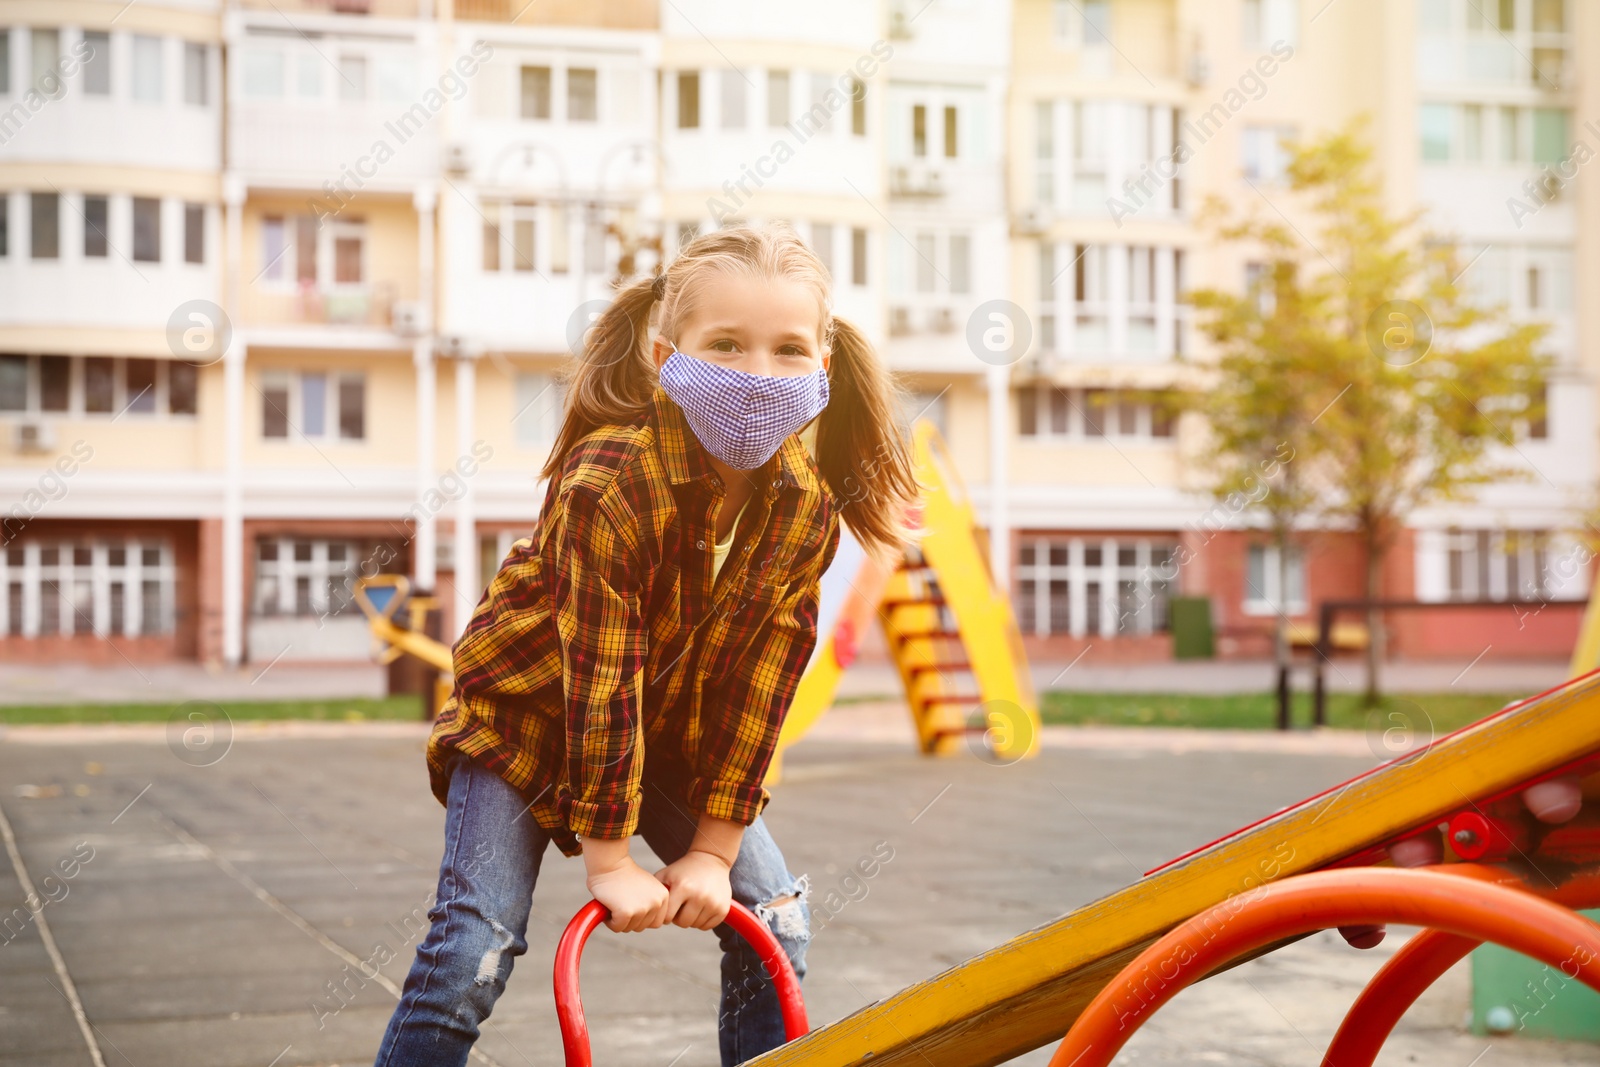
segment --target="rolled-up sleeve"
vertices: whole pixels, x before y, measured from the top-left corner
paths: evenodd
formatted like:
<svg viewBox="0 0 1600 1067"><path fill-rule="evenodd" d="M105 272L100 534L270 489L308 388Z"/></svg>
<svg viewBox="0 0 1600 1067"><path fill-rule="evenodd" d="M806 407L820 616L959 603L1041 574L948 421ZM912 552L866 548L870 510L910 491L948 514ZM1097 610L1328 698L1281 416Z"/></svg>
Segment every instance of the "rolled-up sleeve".
<svg viewBox="0 0 1600 1067"><path fill-rule="evenodd" d="M584 492L573 492L563 501L547 542L552 607L561 646L563 668L568 801L563 804L569 828L577 836L601 839L625 839L635 832L640 814L643 764L642 695L648 633L642 612L641 575L636 546L626 533L628 525L614 520L602 503Z"/></svg>
<svg viewBox="0 0 1600 1067"><path fill-rule="evenodd" d="M692 812L750 825L771 798L763 784L786 716L816 643L820 580L838 548L839 534L836 521L807 561L799 563L795 577L730 673L728 684L705 698L716 703L716 709L708 714L686 800Z"/></svg>

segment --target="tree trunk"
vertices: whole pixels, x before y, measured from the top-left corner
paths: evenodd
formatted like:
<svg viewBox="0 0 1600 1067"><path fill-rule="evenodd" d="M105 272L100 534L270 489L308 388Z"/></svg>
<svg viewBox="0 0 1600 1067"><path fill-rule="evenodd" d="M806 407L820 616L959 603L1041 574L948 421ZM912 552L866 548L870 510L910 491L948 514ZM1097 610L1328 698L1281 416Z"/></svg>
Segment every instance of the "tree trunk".
<svg viewBox="0 0 1600 1067"><path fill-rule="evenodd" d="M1369 708L1378 706L1381 694L1379 671L1382 658L1383 636L1383 624L1381 612L1375 608L1369 608L1367 614L1368 639L1367 644L1367 671L1365 705ZM1369 536L1367 540L1365 566L1366 570L1365 595L1369 601L1378 600L1380 592L1381 567L1383 561L1378 538Z"/></svg>
<svg viewBox="0 0 1600 1067"><path fill-rule="evenodd" d="M1280 730L1288 730L1291 725L1289 680L1291 665L1288 612L1289 608L1288 587L1289 562L1288 558L1289 544L1287 527L1281 525L1275 532L1278 571L1277 584L1279 599L1275 631L1275 647L1277 707L1277 725Z"/></svg>

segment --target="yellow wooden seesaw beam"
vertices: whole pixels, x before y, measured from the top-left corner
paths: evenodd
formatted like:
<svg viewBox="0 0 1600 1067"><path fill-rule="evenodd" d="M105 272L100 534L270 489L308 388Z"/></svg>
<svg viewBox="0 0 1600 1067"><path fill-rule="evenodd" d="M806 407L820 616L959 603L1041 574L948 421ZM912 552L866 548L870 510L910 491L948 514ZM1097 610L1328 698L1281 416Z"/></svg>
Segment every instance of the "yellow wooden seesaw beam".
<svg viewBox="0 0 1600 1067"><path fill-rule="evenodd" d="M754 1067L989 1067L1060 1039L1091 999L1142 949L1186 919L1264 882L1321 868L1444 817L1474 801L1511 788L1543 772L1600 751L1600 671L1523 702L1247 828L1137 882L747 1062ZM1600 792L1600 774L1585 782L1586 796Z"/></svg>

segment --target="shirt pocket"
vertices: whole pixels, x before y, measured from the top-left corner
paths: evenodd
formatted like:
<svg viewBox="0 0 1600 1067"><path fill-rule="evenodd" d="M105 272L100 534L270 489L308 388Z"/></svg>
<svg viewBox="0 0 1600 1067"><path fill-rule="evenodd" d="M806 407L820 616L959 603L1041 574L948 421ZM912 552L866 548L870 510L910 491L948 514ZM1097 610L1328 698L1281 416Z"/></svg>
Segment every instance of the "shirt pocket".
<svg viewBox="0 0 1600 1067"><path fill-rule="evenodd" d="M784 599L789 596L793 583L788 580L776 583L751 581L743 587L730 591L728 597L718 608L718 618L710 635L714 648L708 648L709 653L702 665L701 677L708 682L716 683L727 679L746 656L760 653L759 638L768 630L772 617Z"/></svg>

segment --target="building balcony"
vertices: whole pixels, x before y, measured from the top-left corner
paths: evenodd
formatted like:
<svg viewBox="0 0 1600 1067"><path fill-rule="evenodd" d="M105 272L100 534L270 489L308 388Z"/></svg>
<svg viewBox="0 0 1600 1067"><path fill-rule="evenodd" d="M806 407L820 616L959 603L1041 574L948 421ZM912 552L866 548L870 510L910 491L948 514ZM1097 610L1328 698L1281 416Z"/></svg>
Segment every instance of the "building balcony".
<svg viewBox="0 0 1600 1067"><path fill-rule="evenodd" d="M296 14L368 16L378 18L413 19L419 16L421 6L418 0L238 0L238 6L246 10L261 10L278 13L292 18ZM458 2L458 10L462 5Z"/></svg>

